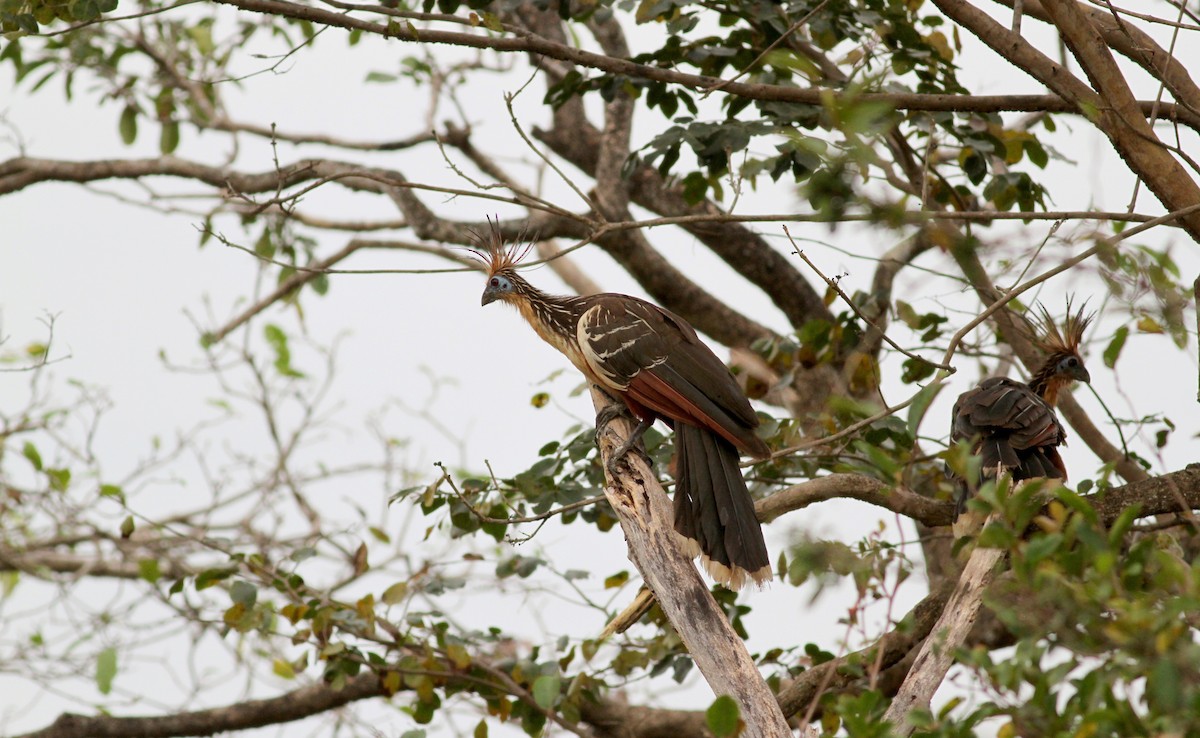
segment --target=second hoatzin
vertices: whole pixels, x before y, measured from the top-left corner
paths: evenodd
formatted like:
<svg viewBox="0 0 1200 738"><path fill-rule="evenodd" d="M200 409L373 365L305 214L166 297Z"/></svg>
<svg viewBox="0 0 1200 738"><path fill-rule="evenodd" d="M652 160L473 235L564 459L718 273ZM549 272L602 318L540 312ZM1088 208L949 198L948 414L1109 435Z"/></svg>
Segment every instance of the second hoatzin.
<svg viewBox="0 0 1200 738"><path fill-rule="evenodd" d="M1040 335L1034 342L1048 356L1027 384L1004 377L988 378L960 396L953 407L951 442L972 441L972 451L981 457L981 476L994 479L1000 470L1010 473L1013 481L1036 478L1067 479L1067 471L1057 448L1066 443L1066 432L1055 411L1059 391L1076 381L1091 382L1079 350L1083 335L1092 318L1081 310L1072 315L1068 304L1068 314L1061 330L1043 308L1040 322ZM962 514L973 491L982 480L959 480L958 513Z"/></svg>
<svg viewBox="0 0 1200 738"><path fill-rule="evenodd" d="M518 274L515 267L529 247L505 248L495 232L482 253L477 253L489 273L481 304L499 301L513 305L541 338L566 356L593 383L622 400L640 421L630 444L656 420L662 420L676 432L677 475L674 499L674 529L684 537L689 555L700 555L711 576L735 590L749 578L758 584L772 578L769 558L752 499L739 469L739 451L756 458L767 458L771 452L754 431L759 419L728 369L680 316L635 297L610 293L581 296L553 296L536 289Z"/></svg>

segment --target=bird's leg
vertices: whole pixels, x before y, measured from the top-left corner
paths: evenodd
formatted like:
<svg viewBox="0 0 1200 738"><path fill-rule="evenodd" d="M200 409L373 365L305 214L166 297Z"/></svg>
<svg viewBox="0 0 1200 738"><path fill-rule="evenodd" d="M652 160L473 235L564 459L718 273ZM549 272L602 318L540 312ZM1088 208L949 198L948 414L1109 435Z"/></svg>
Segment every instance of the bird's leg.
<svg viewBox="0 0 1200 738"><path fill-rule="evenodd" d="M610 476L616 476L616 463L638 444L646 430L653 424L654 419L646 420L635 417L625 402L614 397L602 388L599 388L612 402L597 413L596 432L596 442L599 447L600 435L610 422L617 417L623 417L630 420L638 420L637 424L626 441L616 448L610 456L606 466Z"/></svg>
<svg viewBox="0 0 1200 738"><path fill-rule="evenodd" d="M616 402L605 407L598 412L596 420L596 427L597 435L613 420L618 417L624 417L630 420L634 420L632 413L624 403L620 401Z"/></svg>
<svg viewBox="0 0 1200 738"><path fill-rule="evenodd" d="M622 458L639 444L643 435L650 427L655 420L651 419L649 420L640 420L627 439L618 447L612 452L606 464L606 468L611 476L616 477L616 465Z"/></svg>
<svg viewBox="0 0 1200 738"><path fill-rule="evenodd" d="M618 417L623 417L631 421L635 420L632 413L624 401L613 396L598 384L592 386L606 396L610 402L597 413L595 429L595 443L599 446L600 437L605 427L613 420Z"/></svg>

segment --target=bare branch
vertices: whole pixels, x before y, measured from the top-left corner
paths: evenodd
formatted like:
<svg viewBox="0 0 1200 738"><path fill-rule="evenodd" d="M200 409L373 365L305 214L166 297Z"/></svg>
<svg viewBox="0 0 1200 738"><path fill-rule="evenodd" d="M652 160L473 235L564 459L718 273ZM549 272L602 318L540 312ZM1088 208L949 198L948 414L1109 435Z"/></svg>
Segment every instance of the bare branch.
<svg viewBox="0 0 1200 738"><path fill-rule="evenodd" d="M890 487L875 479L859 474L837 473L807 481L784 489L756 502L756 511L760 520L768 522L785 514L824 501L840 498L856 499L901 514L930 526L942 526L952 524L954 517L954 506L951 502L934 500L902 487Z"/></svg>
<svg viewBox="0 0 1200 738"><path fill-rule="evenodd" d="M609 479L605 492L625 531L632 559L715 693L729 695L738 703L748 738L769 737L790 737L791 733L775 700L742 642L700 578L694 565L681 549L667 498L653 472L640 455L631 453L616 462L619 474ZM629 436L633 426L618 415L606 425L599 437L601 457L606 464L613 451ZM593 399L598 412L615 402L598 389L593 389Z"/></svg>
<svg viewBox="0 0 1200 738"><path fill-rule="evenodd" d="M914 709L928 709L930 700L943 681L952 663L956 651L966 640L979 614L983 595L1007 555L1006 550L977 547L972 553L955 589L916 657L909 673L885 714L885 719L893 723L893 729L901 736L910 735L915 727L906 719Z"/></svg>
<svg viewBox="0 0 1200 738"><path fill-rule="evenodd" d="M211 709L180 713L159 717L118 717L106 715L87 716L65 713L52 724L44 729L22 735L17 738L130 738L172 738L178 736L203 736L291 722L332 710L355 701L377 697L385 694L377 674L369 673L349 680L340 691L322 683L301 688L274 698L241 702Z"/></svg>
<svg viewBox="0 0 1200 738"><path fill-rule="evenodd" d="M366 32L406 42L483 48L503 52L529 52L615 74L678 84L699 90L705 90L722 84L724 80L641 64L556 43L528 32L516 32L515 36L495 36L424 29L418 32L398 23L386 25L362 20L349 15L279 0L217 0L222 3L250 11L306 20L324 25ZM1077 106L1056 96L1027 95L968 96L944 94L889 93L864 93L854 95L854 101L881 103L908 110L968 112L1054 112L1079 113ZM842 95L827 90L776 85L730 82L723 87L723 92L750 99L792 102L823 106L823 95L832 94L836 100ZM1176 105L1162 104L1162 118L1180 121L1200 131L1200 116ZM1154 100L1138 103L1146 115L1156 108Z"/></svg>

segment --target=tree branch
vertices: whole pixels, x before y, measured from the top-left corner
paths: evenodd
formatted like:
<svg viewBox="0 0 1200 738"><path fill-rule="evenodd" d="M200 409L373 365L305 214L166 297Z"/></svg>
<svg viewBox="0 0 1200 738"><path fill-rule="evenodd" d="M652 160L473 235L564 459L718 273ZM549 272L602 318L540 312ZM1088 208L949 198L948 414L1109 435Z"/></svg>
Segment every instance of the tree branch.
<svg viewBox="0 0 1200 738"><path fill-rule="evenodd" d="M893 728L900 736L909 736L915 727L907 718L915 709L928 709L930 700L942 683L952 663L956 651L967 639L978 616L982 603L983 595L1008 553L1001 549L977 547L972 552L955 589L918 653L908 674L885 714L885 719L893 724Z"/></svg>
<svg viewBox="0 0 1200 738"><path fill-rule="evenodd" d="M791 732L774 698L742 642L700 578L692 561L683 553L673 526L673 516L665 493L641 454L630 452L617 462L618 475L609 478L605 493L618 516L629 546L630 557L639 570L700 670L716 694L730 696L738 703L747 738L767 737L790 738ZM606 466L614 450L627 439L632 428L627 420L618 416L603 427L598 439L602 461ZM598 413L616 403L594 387L591 394Z"/></svg>
<svg viewBox="0 0 1200 738"><path fill-rule="evenodd" d="M1200 201L1200 188L1155 135L1152 126L1146 121L1143 103L1134 99L1125 80L1095 28L1080 11L1075 0L1045 0L1043 4L1092 82L1094 90L1034 47L1018 34L1002 26L984 12L963 0L933 0L938 8L951 19L966 28L1002 57L1017 65L1086 115L1109 139L1134 173L1144 181L1169 211L1180 211ZM1200 213L1181 217L1184 228L1200 243Z"/></svg>
<svg viewBox="0 0 1200 738"><path fill-rule="evenodd" d="M948 526L954 521L954 504L925 497L902 487L891 487L875 479L863 475L847 473L835 473L791 486L756 502L756 511L760 520L768 522L786 513L800 509L816 503L838 498L856 499L901 514L930 526Z"/></svg>
<svg viewBox="0 0 1200 738"><path fill-rule="evenodd" d="M171 738L179 736L207 736L219 733L244 730L294 721L329 711L353 702L384 695L380 678L372 672L349 680L340 691L323 683L307 686L273 698L246 701L211 709L180 713L159 717L118 717L106 715L88 716L64 713L50 726L17 738Z"/></svg>
<svg viewBox="0 0 1200 738"><path fill-rule="evenodd" d="M496 36L425 29L417 30L395 22L386 25L362 20L349 15L279 0L216 0L220 3L250 11L304 20L349 30L358 30L406 42L459 46L506 52L533 53L614 74L676 84L699 90L721 86L723 92L750 99L824 105L823 96L827 94L838 100L848 95L820 88L805 88L756 83L727 82L718 78L691 74L616 58L553 42L531 33L518 31L515 36ZM965 112L1054 112L1079 113L1078 107L1056 96L1027 95L966 96L947 94L889 93L853 94L854 101L881 103L905 110ZM1200 131L1200 116L1173 104L1146 101L1138 103L1147 116L1157 109L1162 119L1178 120Z"/></svg>
<svg viewBox="0 0 1200 738"><path fill-rule="evenodd" d="M845 668L851 665L866 667L872 665L885 669L899 662L924 640L945 608L950 592L949 588L943 588L927 595L890 631L869 647L810 668L782 691L778 698L781 709L789 717L808 711L813 700L819 699L824 692L849 686L860 678L861 670Z"/></svg>
<svg viewBox="0 0 1200 738"><path fill-rule="evenodd" d="M1133 61L1162 82L1180 104L1193 113L1200 114L1200 88L1192 78L1187 69L1180 61L1158 44L1153 37L1131 24L1118 22L1114 14L1079 3L1079 11L1087 17L1110 47ZM1040 0L1021 0L1024 14L1050 24L1054 23ZM1013 7L1015 0L995 0L1009 7Z"/></svg>

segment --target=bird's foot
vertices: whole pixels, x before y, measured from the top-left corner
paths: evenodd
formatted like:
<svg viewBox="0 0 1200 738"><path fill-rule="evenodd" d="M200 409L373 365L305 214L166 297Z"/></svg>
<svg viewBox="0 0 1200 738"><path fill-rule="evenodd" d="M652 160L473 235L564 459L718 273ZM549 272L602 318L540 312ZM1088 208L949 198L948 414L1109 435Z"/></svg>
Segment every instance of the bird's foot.
<svg viewBox="0 0 1200 738"><path fill-rule="evenodd" d="M618 417L623 417L629 420L633 421L634 417L624 402L618 400L613 403L606 406L597 413L596 422L596 427L597 435L613 420Z"/></svg>
<svg viewBox="0 0 1200 738"><path fill-rule="evenodd" d="M621 459L632 450L636 449L641 450L644 455L644 450L639 448L643 434L652 425L653 421L640 420L628 438L610 454L609 458L606 463L606 469L611 477L617 477L616 466Z"/></svg>

